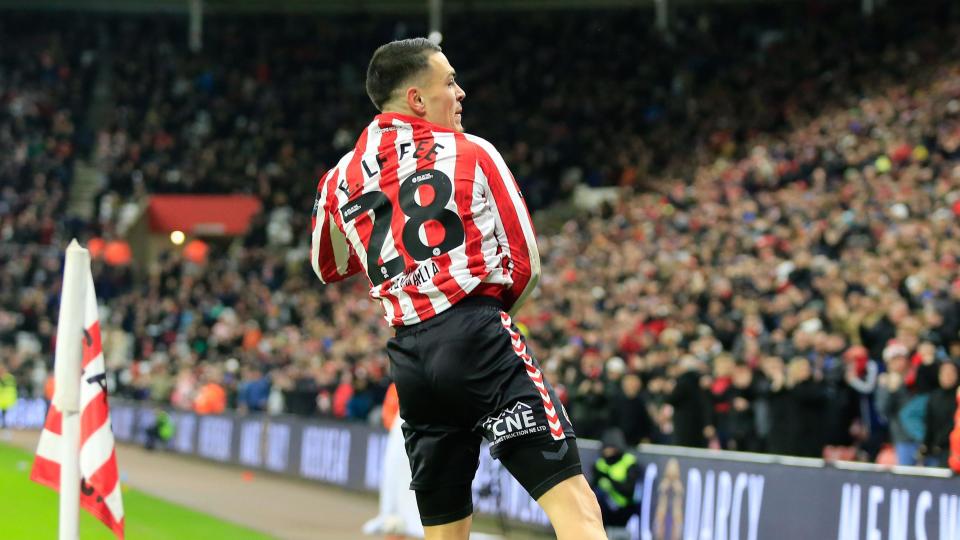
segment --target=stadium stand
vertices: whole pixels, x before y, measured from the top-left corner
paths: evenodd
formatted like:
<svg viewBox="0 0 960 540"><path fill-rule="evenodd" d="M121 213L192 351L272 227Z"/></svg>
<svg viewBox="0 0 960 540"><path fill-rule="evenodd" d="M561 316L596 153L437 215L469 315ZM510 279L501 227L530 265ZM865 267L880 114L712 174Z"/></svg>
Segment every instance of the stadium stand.
<svg viewBox="0 0 960 540"><path fill-rule="evenodd" d="M581 436L596 438L610 425L621 427L631 444L643 441L812 456L844 456L873 461L895 450L900 463L945 464L944 422L960 360L960 226L960 74L957 12L945 7L890 5L867 21L855 9L808 5L772 10L712 9L681 17L672 36L658 35L644 12L611 11L493 14L452 15L444 47L463 72L467 129L496 142L535 209L564 203L576 184L618 187L619 198L541 232L544 275L537 298L520 316L545 371L564 401ZM81 25L40 29L14 17L2 22L3 37L22 37L24 48L0 54L5 92L0 100L0 144L14 159L1 163L0 238L0 354L27 393L41 395L50 365L62 244L70 237L117 239L123 210L151 193L244 193L259 196L265 208L244 238L231 244L213 242L213 254L199 263L171 249L139 271L98 258L94 269L105 316L104 346L116 393L190 409L221 387L228 407L375 421L389 378L381 344L391 333L360 282L317 288L307 262L308 222L317 178L345 149L373 111L362 92L364 61L379 42L424 32L414 19L386 25L357 18L209 17L202 53L188 51L182 20L86 15ZM82 151L105 178L94 219L62 219L76 152ZM95 129L84 118L97 81L114 104ZM507 24L514 30L491 53L490 37Z"/></svg>

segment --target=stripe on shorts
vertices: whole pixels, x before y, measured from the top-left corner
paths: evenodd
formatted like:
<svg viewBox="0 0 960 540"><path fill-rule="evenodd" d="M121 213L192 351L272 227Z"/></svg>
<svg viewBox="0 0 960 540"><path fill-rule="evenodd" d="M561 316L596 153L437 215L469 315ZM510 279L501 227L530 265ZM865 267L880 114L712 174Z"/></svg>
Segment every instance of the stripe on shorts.
<svg viewBox="0 0 960 540"><path fill-rule="evenodd" d="M523 360L528 375L540 394L550 430L551 435L554 440L561 440L566 438L557 413L543 379L543 374L534 363L532 358L527 352L526 347L519 333L513 330L511 317L506 313L501 311L501 320L503 327L509 332L514 352Z"/></svg>

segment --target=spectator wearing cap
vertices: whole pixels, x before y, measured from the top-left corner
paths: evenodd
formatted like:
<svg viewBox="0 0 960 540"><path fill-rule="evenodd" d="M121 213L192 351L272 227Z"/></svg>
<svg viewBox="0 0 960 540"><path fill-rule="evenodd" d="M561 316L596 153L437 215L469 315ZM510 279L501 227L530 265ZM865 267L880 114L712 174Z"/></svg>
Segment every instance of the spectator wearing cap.
<svg viewBox="0 0 960 540"><path fill-rule="evenodd" d="M638 502L635 497L637 483L641 477L642 470L635 456L629 452L623 435L617 428L605 430L601 442L601 454L594 464L592 487L597 497L601 510L604 527L611 538L629 538L629 535L623 535L624 529L632 516L639 511Z"/></svg>
<svg viewBox="0 0 960 540"><path fill-rule="evenodd" d="M627 371L627 367L626 363L621 357L613 356L606 361L603 372L606 382L606 386L605 393L611 397L616 396L622 387L622 380Z"/></svg>
<svg viewBox="0 0 960 540"><path fill-rule="evenodd" d="M923 437L923 425L916 421L916 415L903 414L912 410L921 410L925 405L925 396L912 396L906 385L906 380L909 370L906 347L895 341L888 344L883 350L883 358L886 370L878 376L876 395L876 405L881 417L887 422L890 439L895 449L898 465L916 465L917 454ZM908 408L906 407L913 397L919 398Z"/></svg>

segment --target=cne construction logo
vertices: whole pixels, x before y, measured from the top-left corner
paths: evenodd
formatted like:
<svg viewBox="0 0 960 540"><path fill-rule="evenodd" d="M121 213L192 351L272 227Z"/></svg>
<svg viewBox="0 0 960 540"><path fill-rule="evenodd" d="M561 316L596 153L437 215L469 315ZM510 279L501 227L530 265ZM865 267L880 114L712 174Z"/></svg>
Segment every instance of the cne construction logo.
<svg viewBox="0 0 960 540"><path fill-rule="evenodd" d="M491 441L491 445L495 445L507 440L530 434L548 431L548 426L537 423L531 406L525 402L519 401L511 407L503 410L498 415L489 417L481 424L488 434Z"/></svg>

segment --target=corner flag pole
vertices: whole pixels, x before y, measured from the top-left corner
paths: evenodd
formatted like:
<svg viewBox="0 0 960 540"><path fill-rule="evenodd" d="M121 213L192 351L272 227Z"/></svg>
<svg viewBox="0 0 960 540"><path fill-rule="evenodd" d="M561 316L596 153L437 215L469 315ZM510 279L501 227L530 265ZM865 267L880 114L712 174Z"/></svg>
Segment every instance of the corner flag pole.
<svg viewBox="0 0 960 540"><path fill-rule="evenodd" d="M84 304L87 276L90 265L89 253L74 238L66 249L55 353L55 387L53 403L62 413L62 437L60 469L59 522L59 540L75 540L79 538L80 462L80 398Z"/></svg>

